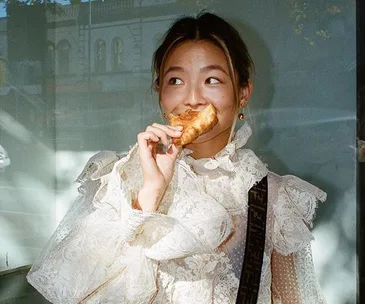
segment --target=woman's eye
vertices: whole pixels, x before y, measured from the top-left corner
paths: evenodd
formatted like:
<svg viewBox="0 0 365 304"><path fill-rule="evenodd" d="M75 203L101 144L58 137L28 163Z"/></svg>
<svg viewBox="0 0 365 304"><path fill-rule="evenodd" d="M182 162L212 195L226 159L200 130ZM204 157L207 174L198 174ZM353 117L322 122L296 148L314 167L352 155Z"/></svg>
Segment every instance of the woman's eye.
<svg viewBox="0 0 365 304"><path fill-rule="evenodd" d="M221 82L217 79L212 77L210 77L205 81L209 84L217 84Z"/></svg>
<svg viewBox="0 0 365 304"><path fill-rule="evenodd" d="M169 84L175 85L179 85L183 83L181 79L173 77L174 78L172 78L169 80Z"/></svg>

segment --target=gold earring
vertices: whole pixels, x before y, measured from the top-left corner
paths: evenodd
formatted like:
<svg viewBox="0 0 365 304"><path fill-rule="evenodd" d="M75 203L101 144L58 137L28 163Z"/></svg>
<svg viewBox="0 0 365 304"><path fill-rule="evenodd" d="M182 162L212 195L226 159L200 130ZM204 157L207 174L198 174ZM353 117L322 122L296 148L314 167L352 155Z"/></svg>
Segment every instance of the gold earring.
<svg viewBox="0 0 365 304"><path fill-rule="evenodd" d="M242 112L238 113L238 119L242 121L243 119L244 121L245 116L243 112L243 109Z"/></svg>
<svg viewBox="0 0 365 304"><path fill-rule="evenodd" d="M242 109L242 112L238 113L238 119L242 121L242 119L243 121L245 117L244 112L244 105L242 104L240 104L240 108Z"/></svg>

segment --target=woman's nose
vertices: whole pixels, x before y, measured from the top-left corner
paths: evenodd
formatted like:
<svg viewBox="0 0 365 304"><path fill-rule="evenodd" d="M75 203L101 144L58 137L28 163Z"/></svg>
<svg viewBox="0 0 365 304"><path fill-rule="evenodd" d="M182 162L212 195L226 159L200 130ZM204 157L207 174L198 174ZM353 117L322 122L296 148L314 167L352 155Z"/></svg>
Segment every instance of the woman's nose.
<svg viewBox="0 0 365 304"><path fill-rule="evenodd" d="M200 88L195 87L197 88L191 88L188 93L184 102L186 106L188 106L193 109L196 109L203 105L207 105L207 101L204 97L200 89Z"/></svg>

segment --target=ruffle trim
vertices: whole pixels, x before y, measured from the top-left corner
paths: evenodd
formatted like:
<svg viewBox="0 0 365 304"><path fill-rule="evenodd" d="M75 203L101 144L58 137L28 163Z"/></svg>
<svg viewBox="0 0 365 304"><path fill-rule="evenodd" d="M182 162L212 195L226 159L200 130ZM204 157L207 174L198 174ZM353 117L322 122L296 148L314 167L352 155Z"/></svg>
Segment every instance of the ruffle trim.
<svg viewBox="0 0 365 304"><path fill-rule="evenodd" d="M233 161L233 157L237 152L237 150L245 146L248 140L252 134L252 129L246 121L243 125L236 133L233 137L233 140L229 143L219 152L215 156L208 158L194 159L189 155L193 152L187 148L183 149L179 157L180 159L184 159L188 165L192 166L194 169L196 171L203 174L209 171L217 169L218 167L225 170L225 171L232 172L236 171L236 165Z"/></svg>
<svg viewBox="0 0 365 304"><path fill-rule="evenodd" d="M282 176L282 182L278 192L278 198L273 207L274 215L273 238L273 243L275 250L284 255L293 253L305 248L314 238L311 232L313 221L319 201L323 203L326 199L326 193L314 186L304 181L297 177L290 175Z"/></svg>

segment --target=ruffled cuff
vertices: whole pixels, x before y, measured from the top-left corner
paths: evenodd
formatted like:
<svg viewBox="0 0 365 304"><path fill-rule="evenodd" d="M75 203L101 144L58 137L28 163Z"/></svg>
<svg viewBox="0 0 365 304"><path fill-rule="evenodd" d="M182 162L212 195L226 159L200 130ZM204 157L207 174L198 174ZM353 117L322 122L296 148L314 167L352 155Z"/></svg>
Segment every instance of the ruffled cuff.
<svg viewBox="0 0 365 304"><path fill-rule="evenodd" d="M326 193L314 186L294 176L288 175L282 177L282 182L278 192L278 199L273 205L274 218L273 231L273 241L274 249L283 255L287 255L298 251L305 248L314 238L311 232L313 221L319 200L321 202L326 201Z"/></svg>
<svg viewBox="0 0 365 304"><path fill-rule="evenodd" d="M133 241L137 235L141 232L144 223L151 218L158 217L160 214L149 212L144 212L132 208L131 203L131 190L125 185L120 176L124 169L124 166L130 161L137 149L137 144L123 157L112 151L103 151L96 154L89 159L82 172L79 176L76 181L80 183L79 192L89 201L93 203L95 209L101 209L113 220L119 221L121 226L121 233L126 241Z"/></svg>
<svg viewBox="0 0 365 304"><path fill-rule="evenodd" d="M152 212L147 212L134 209L130 207L126 212L126 214L124 226L124 238L127 242L134 241L137 235L141 233L143 229L145 224L146 224L150 221L149 220L158 218L163 216L161 214Z"/></svg>
<svg viewBox="0 0 365 304"><path fill-rule="evenodd" d="M110 173L102 177L102 181L106 186L104 191L98 191L98 198L94 200L94 206L98 209L102 209L108 213L114 220L119 221L121 228L120 232L126 242L135 241L136 235L141 233L144 225L148 220L160 217L161 214L154 212L148 212L135 209L132 206L132 200L138 190L124 181L122 177L125 173L125 166L131 162L137 167L137 164L134 163L137 149L137 144L129 152L127 155L116 162L114 162ZM92 175L97 178L101 177L95 173Z"/></svg>

